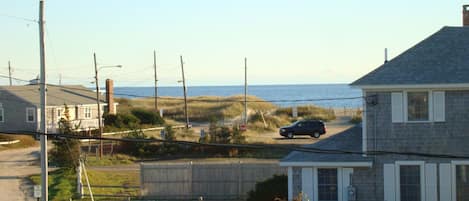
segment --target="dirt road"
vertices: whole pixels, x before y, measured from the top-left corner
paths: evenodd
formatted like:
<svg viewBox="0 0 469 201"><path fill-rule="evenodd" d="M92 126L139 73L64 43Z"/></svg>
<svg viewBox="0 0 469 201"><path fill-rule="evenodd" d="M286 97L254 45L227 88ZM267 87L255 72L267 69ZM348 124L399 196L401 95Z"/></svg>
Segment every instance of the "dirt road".
<svg viewBox="0 0 469 201"><path fill-rule="evenodd" d="M17 149L1 151L0 152L0 200L11 201L32 201L36 200L32 196L33 190L32 192L33 186L26 181L25 177L32 174L36 174L40 173L40 169L39 165L37 161L39 157L39 147L30 147L32 148Z"/></svg>

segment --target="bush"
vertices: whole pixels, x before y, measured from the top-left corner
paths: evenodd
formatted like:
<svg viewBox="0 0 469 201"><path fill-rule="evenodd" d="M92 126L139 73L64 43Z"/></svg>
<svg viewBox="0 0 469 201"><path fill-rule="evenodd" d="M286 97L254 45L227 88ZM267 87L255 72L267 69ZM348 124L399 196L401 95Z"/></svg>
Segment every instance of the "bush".
<svg viewBox="0 0 469 201"><path fill-rule="evenodd" d="M264 181L256 183L255 188L255 189L248 192L248 196L247 201L266 201L281 200L286 199L288 191L288 177L285 175L274 175L274 176Z"/></svg>
<svg viewBox="0 0 469 201"><path fill-rule="evenodd" d="M140 142L124 141L120 144L120 148L122 152L138 157L142 157L148 154L148 151L150 143L146 142ZM150 139L140 130L134 130L126 136L125 135L124 139L136 139L140 140L145 139Z"/></svg>
<svg viewBox="0 0 469 201"><path fill-rule="evenodd" d="M134 108L136 109L132 109L131 112L134 116L138 118L142 124L161 125L165 124L164 123L164 119L159 116L159 113L152 111L147 110L139 108Z"/></svg>
<svg viewBox="0 0 469 201"><path fill-rule="evenodd" d="M136 117L133 115L129 113L119 113L115 114L106 114L102 117L104 117L104 123L106 126L110 126L118 128L135 128L140 122L140 120Z"/></svg>

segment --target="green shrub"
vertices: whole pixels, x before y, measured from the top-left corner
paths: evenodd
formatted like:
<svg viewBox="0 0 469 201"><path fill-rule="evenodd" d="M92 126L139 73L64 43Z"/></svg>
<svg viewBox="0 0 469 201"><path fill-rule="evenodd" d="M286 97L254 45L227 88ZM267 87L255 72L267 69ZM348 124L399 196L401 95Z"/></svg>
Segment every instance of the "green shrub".
<svg viewBox="0 0 469 201"><path fill-rule="evenodd" d="M247 201L271 201L277 199L283 200L286 199L288 191L288 177L285 175L274 175L274 176L264 181L256 183L255 188L255 189L248 192L248 196Z"/></svg>
<svg viewBox="0 0 469 201"><path fill-rule="evenodd" d="M149 147L150 143L148 142L138 142L128 141L125 141L121 142L120 147L121 151L127 154L129 154L137 157L141 157L145 156L148 152ZM150 139L140 130L134 130L130 133L126 136L122 138L126 139L138 139L136 140Z"/></svg>
<svg viewBox="0 0 469 201"><path fill-rule="evenodd" d="M140 122L140 120L136 117L133 115L129 113L118 113L116 114L107 114L103 115L104 119L104 124L107 126L111 126L117 128L133 128L137 127Z"/></svg>
<svg viewBox="0 0 469 201"><path fill-rule="evenodd" d="M80 157L80 143L77 139L61 137L53 141L54 147L50 152L51 160L60 166L74 169L79 166L78 161ZM61 118L59 122L59 133L63 135L76 135L76 134L70 120L69 108L65 104L64 118Z"/></svg>
<svg viewBox="0 0 469 201"><path fill-rule="evenodd" d="M164 123L164 119L159 116L159 113L152 111L139 108L134 108L136 109L132 109L131 112L134 116L138 118L142 124L161 125L165 124Z"/></svg>

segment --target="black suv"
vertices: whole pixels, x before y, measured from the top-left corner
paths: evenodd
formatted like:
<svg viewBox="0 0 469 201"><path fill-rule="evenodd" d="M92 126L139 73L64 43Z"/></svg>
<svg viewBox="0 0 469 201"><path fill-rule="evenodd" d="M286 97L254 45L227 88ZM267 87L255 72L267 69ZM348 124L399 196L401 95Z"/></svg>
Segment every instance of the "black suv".
<svg viewBox="0 0 469 201"><path fill-rule="evenodd" d="M326 128L325 124L321 121L317 120L301 120L295 122L289 126L281 127L279 131L280 135L289 138L293 138L295 134L296 135L309 135L312 137L319 138L320 136L321 135L326 133Z"/></svg>

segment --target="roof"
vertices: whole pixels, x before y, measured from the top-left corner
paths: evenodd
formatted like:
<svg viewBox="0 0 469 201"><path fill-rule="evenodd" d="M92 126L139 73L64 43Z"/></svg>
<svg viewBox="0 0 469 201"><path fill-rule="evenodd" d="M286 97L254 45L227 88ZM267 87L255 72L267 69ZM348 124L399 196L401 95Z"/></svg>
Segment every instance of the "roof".
<svg viewBox="0 0 469 201"><path fill-rule="evenodd" d="M452 84L469 84L469 27L444 27L435 33L391 60L351 84L352 86L387 85L429 85Z"/></svg>
<svg viewBox="0 0 469 201"><path fill-rule="evenodd" d="M63 85L59 86L51 85L47 85L47 106L57 106L66 104L69 105L94 104L96 104L96 92L93 91L83 86L77 85ZM22 99L25 101L40 107L40 85L22 85L20 86L0 86L0 93L9 93ZM104 97L100 95L101 102L104 103ZM1 101L1 95L0 98Z"/></svg>
<svg viewBox="0 0 469 201"><path fill-rule="evenodd" d="M313 144L302 146L305 148L311 148L325 150L336 150L356 152L362 152L362 130L361 126L356 126L330 137ZM371 159L363 157L361 154L349 154L339 153L335 154L323 153L316 153L306 152L294 151L279 161L281 163L304 162L371 162Z"/></svg>

